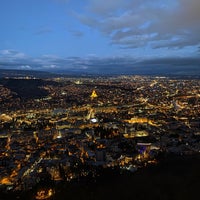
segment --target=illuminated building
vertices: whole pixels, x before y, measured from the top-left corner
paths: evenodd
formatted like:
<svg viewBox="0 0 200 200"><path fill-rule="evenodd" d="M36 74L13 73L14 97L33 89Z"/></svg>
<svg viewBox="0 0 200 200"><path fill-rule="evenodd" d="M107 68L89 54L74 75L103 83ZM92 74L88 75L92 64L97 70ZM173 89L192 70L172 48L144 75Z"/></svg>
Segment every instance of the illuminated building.
<svg viewBox="0 0 200 200"><path fill-rule="evenodd" d="M140 159L138 160L143 159L147 159L148 158L151 147L151 143L137 143L137 147L139 154L137 157L137 159Z"/></svg>
<svg viewBox="0 0 200 200"><path fill-rule="evenodd" d="M95 90L93 90L91 96L90 95L91 99L93 99L98 97L98 96Z"/></svg>

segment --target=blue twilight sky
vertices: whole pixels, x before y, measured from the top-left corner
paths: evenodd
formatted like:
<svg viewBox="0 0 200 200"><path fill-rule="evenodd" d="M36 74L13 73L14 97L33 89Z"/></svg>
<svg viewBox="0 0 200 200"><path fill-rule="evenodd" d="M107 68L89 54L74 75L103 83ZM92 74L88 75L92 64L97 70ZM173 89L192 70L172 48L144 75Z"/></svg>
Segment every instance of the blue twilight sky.
<svg viewBox="0 0 200 200"><path fill-rule="evenodd" d="M163 62L171 64L178 63L178 60L185 61L188 57L189 65L199 66L200 44L200 0L169 0L165 1L161 0L101 0L0 0L0 68L35 69L66 69L70 68L85 69L97 65L102 65L103 69L107 63L113 66L115 64L135 66L139 63L152 63L163 64Z"/></svg>

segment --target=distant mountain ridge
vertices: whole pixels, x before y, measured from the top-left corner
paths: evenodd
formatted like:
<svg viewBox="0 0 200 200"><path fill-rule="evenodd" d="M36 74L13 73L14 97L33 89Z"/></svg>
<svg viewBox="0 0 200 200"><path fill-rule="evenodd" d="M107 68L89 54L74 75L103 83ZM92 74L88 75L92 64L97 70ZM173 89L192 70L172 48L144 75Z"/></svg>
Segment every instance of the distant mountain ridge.
<svg viewBox="0 0 200 200"><path fill-rule="evenodd" d="M84 69L79 68L61 69L44 71L34 70L30 70L8 69L0 69L0 78L4 78L7 77L11 78L18 77L23 77L48 78L54 78L64 76L62 77L79 76L109 76L130 75L137 75L160 76L169 76L188 77L200 79L200 66L191 66L190 68L182 66L175 66L177 67L171 66L166 66L168 65L162 66L157 65L147 66L141 66L135 67L137 66L131 67L130 65L126 65L122 66L115 64L117 65L95 66L96 67L89 66L88 68Z"/></svg>
<svg viewBox="0 0 200 200"><path fill-rule="evenodd" d="M23 70L11 69L0 69L0 78L4 78L7 77L11 78L18 77L24 77L29 76L27 77L43 78L48 78L53 77L58 75L55 74L50 72L44 71L27 70Z"/></svg>

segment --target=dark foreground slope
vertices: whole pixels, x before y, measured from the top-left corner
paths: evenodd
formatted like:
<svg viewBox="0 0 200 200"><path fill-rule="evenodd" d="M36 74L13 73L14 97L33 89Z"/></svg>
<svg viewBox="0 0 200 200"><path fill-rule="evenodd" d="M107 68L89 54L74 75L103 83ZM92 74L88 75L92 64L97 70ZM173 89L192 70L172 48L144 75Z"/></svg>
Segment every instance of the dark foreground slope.
<svg viewBox="0 0 200 200"><path fill-rule="evenodd" d="M9 89L18 97L23 98L21 99L32 98L40 98L44 97L48 95L48 93L43 87L47 85L54 85L58 84L53 81L49 81L40 79L0 79L0 84Z"/></svg>
<svg viewBox="0 0 200 200"><path fill-rule="evenodd" d="M176 156L167 156L159 165L141 169L134 173L124 173L122 174L114 172L110 173L105 173L95 181L90 179L91 180L86 180L79 183L70 183L60 184L56 185L56 195L51 199L60 200L66 199L69 200L91 200L114 199L118 200L124 199L147 200L147 199L158 200L179 200L197 199L200 193L199 189L200 185L200 155L195 155L191 156L184 157ZM18 199L34 199L33 196L34 191L22 194L21 196L8 194L12 199L16 199L14 197L18 196ZM9 197L5 195L0 195L1 199L6 199Z"/></svg>
<svg viewBox="0 0 200 200"><path fill-rule="evenodd" d="M200 185L200 157L198 154L197 156L181 157L169 157L159 165L140 170L133 174L126 174L115 176L111 175L107 175L103 177L98 181L94 184L87 184L79 186L73 187L68 186L63 188L60 193L56 197L55 199L93 199L97 200L104 199L127 199L144 200L149 199L160 200L158 199L166 200L171 199L169 200L181 199L179 200L195 199L200 193L199 189Z"/></svg>

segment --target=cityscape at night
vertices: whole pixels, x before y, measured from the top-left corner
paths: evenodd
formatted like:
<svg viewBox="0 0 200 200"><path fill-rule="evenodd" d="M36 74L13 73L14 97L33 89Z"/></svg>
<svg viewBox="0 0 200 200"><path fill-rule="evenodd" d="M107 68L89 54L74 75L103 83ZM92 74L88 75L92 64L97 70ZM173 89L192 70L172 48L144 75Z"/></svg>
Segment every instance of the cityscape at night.
<svg viewBox="0 0 200 200"><path fill-rule="evenodd" d="M164 2L160 0L147 1L131 0L109 0L105 2L98 0L45 0L38 2L31 0L2 0L0 8L0 24L1 28L0 43L0 200L11 199L37 200L48 199L98 200L105 199L135 199L139 200L150 199L179 199L183 200L196 198L200 184L200 56L200 28L199 24L200 14L200 0L171 0Z"/></svg>
<svg viewBox="0 0 200 200"><path fill-rule="evenodd" d="M65 77L46 79L38 79L34 77L7 77L1 80L1 113L0 117L1 123L1 161L1 190L21 194L25 191L34 191L37 199L43 199L47 195L52 196L60 183L64 183L91 181L97 181L99 176L108 170L112 173L117 172L121 174L133 173L149 167L159 165L165 157L176 156L185 157L199 154L200 150L200 79L186 79L152 76L123 76L114 77Z"/></svg>

